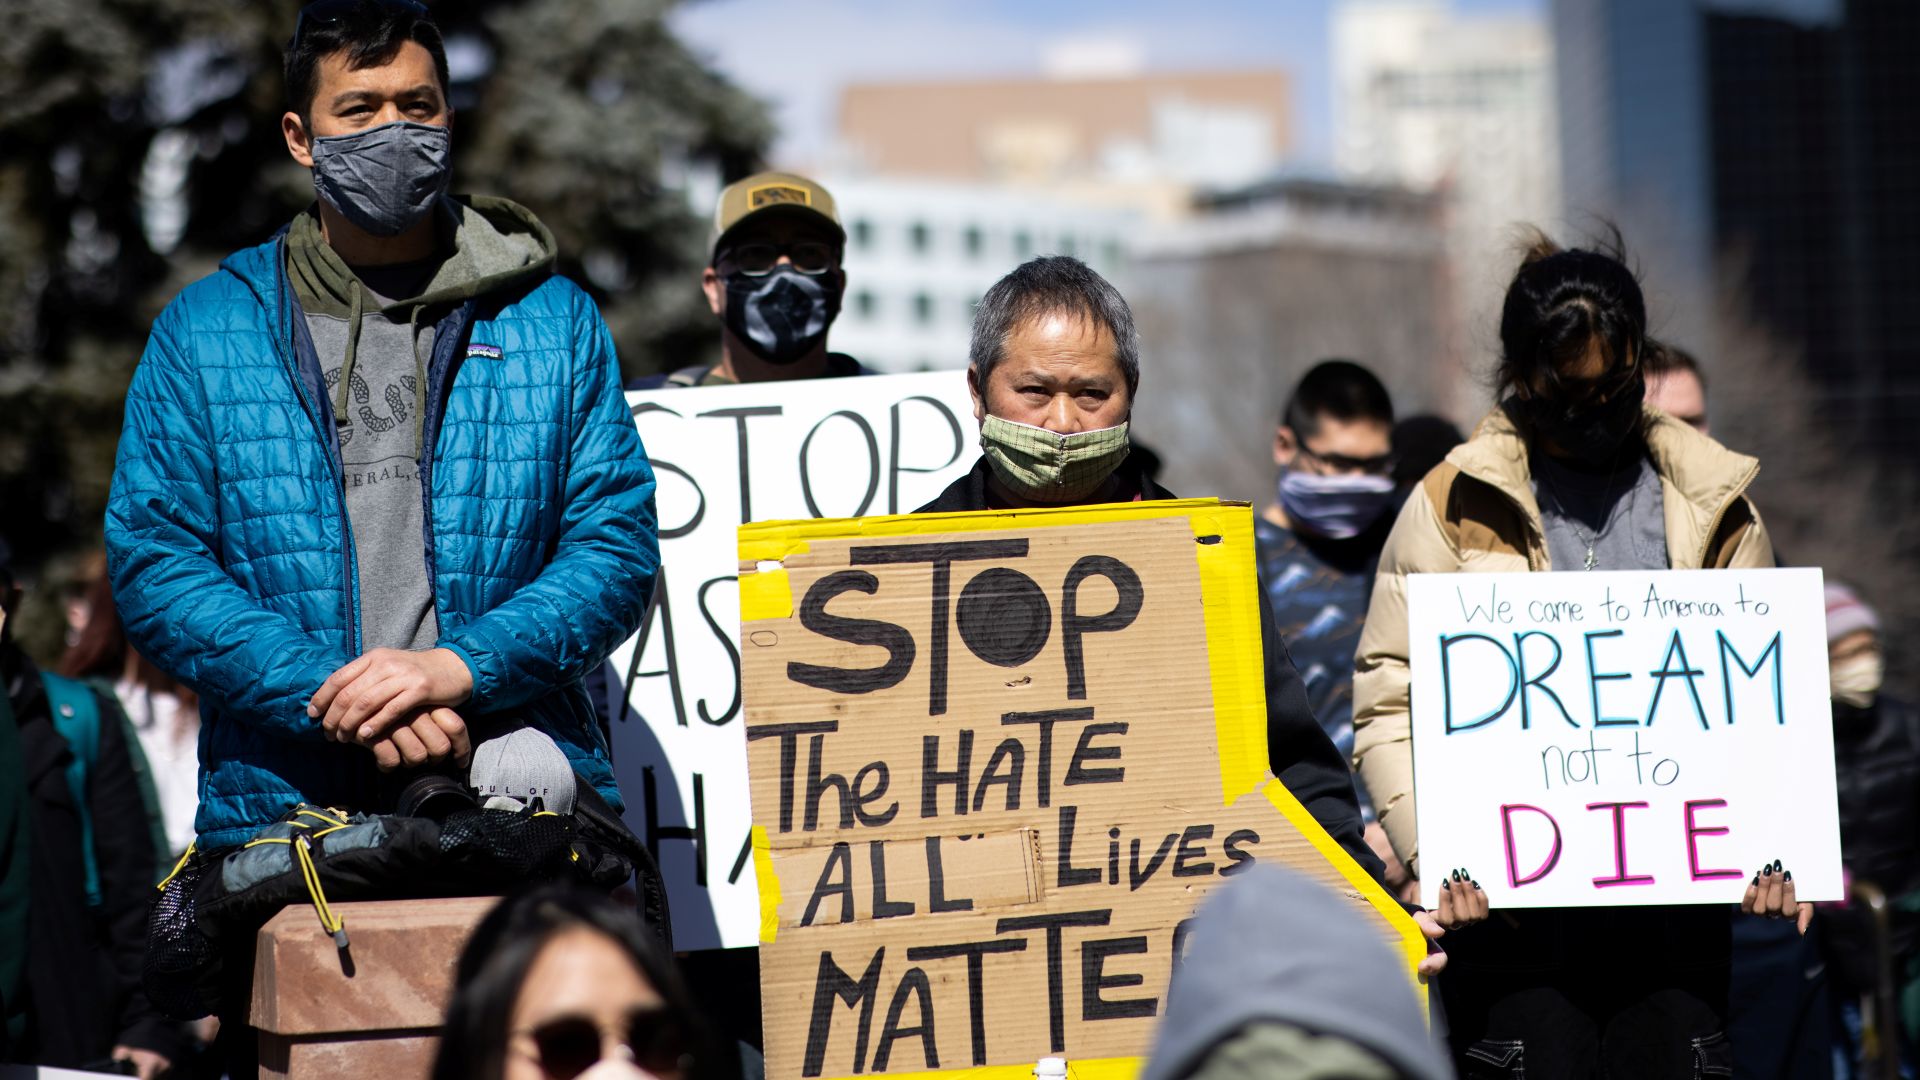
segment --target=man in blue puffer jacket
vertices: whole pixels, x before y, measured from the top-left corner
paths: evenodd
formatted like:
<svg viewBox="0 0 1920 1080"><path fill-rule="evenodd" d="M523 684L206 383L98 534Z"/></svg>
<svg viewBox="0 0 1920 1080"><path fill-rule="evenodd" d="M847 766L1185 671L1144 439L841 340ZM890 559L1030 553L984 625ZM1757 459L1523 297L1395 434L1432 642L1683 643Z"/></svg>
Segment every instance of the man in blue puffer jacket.
<svg viewBox="0 0 1920 1080"><path fill-rule="evenodd" d="M319 0L305 8L287 54L286 143L294 159L313 169L319 200L268 243L231 255L214 274L188 287L159 317L130 389L106 525L113 588L132 645L198 692L204 705L198 830L203 850L239 844L301 802L368 810L389 810L410 769L458 759L490 734L525 725L553 740L578 776L619 809L607 748L579 680L637 628L658 568L653 476L624 403L609 333L591 299L553 271L553 237L528 211L504 200L445 196L450 119L441 35L414 0Z"/></svg>

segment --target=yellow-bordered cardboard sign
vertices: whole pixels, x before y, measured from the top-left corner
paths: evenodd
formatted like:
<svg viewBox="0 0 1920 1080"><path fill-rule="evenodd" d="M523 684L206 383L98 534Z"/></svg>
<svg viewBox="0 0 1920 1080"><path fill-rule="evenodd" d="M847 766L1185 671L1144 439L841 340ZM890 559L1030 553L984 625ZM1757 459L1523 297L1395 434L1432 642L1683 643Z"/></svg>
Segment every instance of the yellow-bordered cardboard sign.
<svg viewBox="0 0 1920 1080"><path fill-rule="evenodd" d="M1258 859L1290 864L1350 897L1404 953L1410 974L1426 948L1415 924L1319 827L1268 770L1263 660L1251 512L1245 504L1184 500L1051 509L749 524L740 529L743 664L757 871L762 905L761 971L768 1075L786 1078L884 1074L1024 1078L1040 1056L1066 1055L1079 1077L1131 1076L1148 1046L1189 914L1206 891Z"/></svg>

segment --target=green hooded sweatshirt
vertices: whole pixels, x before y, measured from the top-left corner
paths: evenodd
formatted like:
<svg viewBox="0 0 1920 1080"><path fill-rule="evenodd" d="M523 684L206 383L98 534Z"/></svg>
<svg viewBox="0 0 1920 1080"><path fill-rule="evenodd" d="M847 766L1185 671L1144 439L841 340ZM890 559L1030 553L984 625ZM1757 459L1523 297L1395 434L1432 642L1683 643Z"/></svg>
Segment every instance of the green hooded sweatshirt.
<svg viewBox="0 0 1920 1080"><path fill-rule="evenodd" d="M531 285L551 273L556 249L551 233L525 208L498 197L443 198L437 208L439 248L431 258L416 263L356 268L348 266L323 238L317 208L296 216L286 237L287 269L332 398L343 470L343 495L351 527L362 602L363 648L426 649L438 643L438 630L424 549L424 503L419 467L436 322L461 303L499 291Z"/></svg>

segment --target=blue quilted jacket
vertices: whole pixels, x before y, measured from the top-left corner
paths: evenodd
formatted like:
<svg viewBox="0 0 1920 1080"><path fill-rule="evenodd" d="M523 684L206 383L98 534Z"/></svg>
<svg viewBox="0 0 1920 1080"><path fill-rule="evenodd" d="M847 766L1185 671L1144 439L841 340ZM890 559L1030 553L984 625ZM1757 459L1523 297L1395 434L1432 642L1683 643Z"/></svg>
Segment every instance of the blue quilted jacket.
<svg viewBox="0 0 1920 1080"><path fill-rule="evenodd" d="M129 391L106 524L109 567L118 606L133 646L202 696L199 842L209 849L241 842L300 802L355 808L385 807L399 781L378 773L366 749L327 742L304 704L330 674L361 652L358 585L330 399L285 268L283 236L228 257L216 273L189 286L159 315ZM653 474L620 391L617 362L607 329L591 299L565 277L550 277L464 303L436 325L419 469L427 503L425 548L442 645L471 667L474 698L459 710L472 723L518 715L553 736L578 773L619 809L608 751L580 680L637 627L659 569Z"/></svg>

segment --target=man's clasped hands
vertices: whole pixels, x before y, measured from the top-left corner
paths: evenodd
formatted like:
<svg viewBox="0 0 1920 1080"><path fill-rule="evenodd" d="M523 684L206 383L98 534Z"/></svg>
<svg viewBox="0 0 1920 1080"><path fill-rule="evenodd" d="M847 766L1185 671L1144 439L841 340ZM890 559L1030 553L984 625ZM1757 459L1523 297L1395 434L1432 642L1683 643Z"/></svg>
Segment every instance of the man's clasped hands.
<svg viewBox="0 0 1920 1080"><path fill-rule="evenodd" d="M473 675L458 654L442 647L418 652L384 648L367 652L330 675L306 705L308 718L319 720L327 740L363 746L371 751L381 771L445 761L466 765L472 748L466 722L454 709L472 697Z"/></svg>

